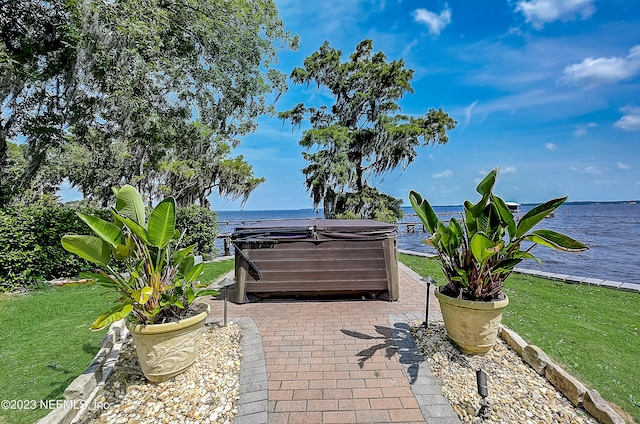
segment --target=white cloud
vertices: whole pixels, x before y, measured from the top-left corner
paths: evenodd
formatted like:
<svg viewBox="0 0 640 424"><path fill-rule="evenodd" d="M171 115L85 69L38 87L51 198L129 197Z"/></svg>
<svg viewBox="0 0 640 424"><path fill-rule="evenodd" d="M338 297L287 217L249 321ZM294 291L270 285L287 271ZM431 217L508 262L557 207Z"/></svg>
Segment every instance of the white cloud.
<svg viewBox="0 0 640 424"><path fill-rule="evenodd" d="M598 175L603 173L603 169L601 166L593 165L589 165L591 166L586 166L583 168L579 168L575 166L571 166L569 169L573 172L578 172L584 174Z"/></svg>
<svg viewBox="0 0 640 424"><path fill-rule="evenodd" d="M609 84L614 83L628 79L640 72L640 45L636 45L630 49L629 54L625 57L601 57L597 58L589 57L579 63L567 66L564 70L565 75L564 80L578 84L593 86L601 84Z"/></svg>
<svg viewBox="0 0 640 424"><path fill-rule="evenodd" d="M621 109L624 114L614 125L614 126L627 131L640 131L640 107L632 107L628 106Z"/></svg>
<svg viewBox="0 0 640 424"><path fill-rule="evenodd" d="M625 164L621 162L617 162L617 165L618 169L626 170L631 168L631 166L627 164Z"/></svg>
<svg viewBox="0 0 640 424"><path fill-rule="evenodd" d="M439 15L435 13L422 8L416 9L413 13L414 21L425 24L429 27L429 31L431 34L438 35L447 25L451 23L451 10L445 3L445 8Z"/></svg>
<svg viewBox="0 0 640 424"><path fill-rule="evenodd" d="M453 174L454 173L450 170L448 169L442 172L437 174L433 174L433 178L448 178L452 176Z"/></svg>
<svg viewBox="0 0 640 424"><path fill-rule="evenodd" d="M470 123L474 107L477 105L478 101L476 100L467 107L464 109L465 115L465 121L463 125L462 124L462 129L466 128L466 126Z"/></svg>
<svg viewBox="0 0 640 424"><path fill-rule="evenodd" d="M528 1L524 0L518 2L515 11L523 14L527 22L532 24L534 28L540 29L547 23L559 20L564 22L575 19L579 16L582 19L587 19L595 13L594 0L532 0Z"/></svg>
<svg viewBox="0 0 640 424"><path fill-rule="evenodd" d="M597 127L599 125L595 123L589 123L585 125L576 125L576 130L575 128L574 134L576 137L580 137L586 135L588 131L589 128Z"/></svg>
<svg viewBox="0 0 640 424"><path fill-rule="evenodd" d="M587 174L597 175L602 173L602 168L599 166L587 166L580 172Z"/></svg>
<svg viewBox="0 0 640 424"><path fill-rule="evenodd" d="M556 150L557 149L557 145L553 143L546 143L545 146L546 149L552 151Z"/></svg>
<svg viewBox="0 0 640 424"><path fill-rule="evenodd" d="M501 169L501 174L507 174L514 173L516 172L516 168L512 166L508 166L506 167Z"/></svg>

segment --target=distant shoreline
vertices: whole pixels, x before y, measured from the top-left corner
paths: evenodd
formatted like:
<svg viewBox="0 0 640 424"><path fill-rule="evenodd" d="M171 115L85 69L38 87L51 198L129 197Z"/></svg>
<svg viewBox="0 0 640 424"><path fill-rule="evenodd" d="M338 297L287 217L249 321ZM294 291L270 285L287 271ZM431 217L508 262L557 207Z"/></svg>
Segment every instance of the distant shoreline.
<svg viewBox="0 0 640 424"><path fill-rule="evenodd" d="M565 206L574 205L594 205L601 204L605 205L610 204L627 204L631 205L636 204L640 204L640 200L620 200L616 201L568 201L564 203ZM251 212L274 211L314 211L314 208L296 208L292 209L247 209L225 210L214 210L214 212L222 212L226 213L241 212ZM462 208L462 204L458 205L433 205L437 208ZM541 202L517 202L524 206L538 205ZM323 209L319 207L317 214L322 215L323 213ZM403 205L402 208L411 208L411 205Z"/></svg>

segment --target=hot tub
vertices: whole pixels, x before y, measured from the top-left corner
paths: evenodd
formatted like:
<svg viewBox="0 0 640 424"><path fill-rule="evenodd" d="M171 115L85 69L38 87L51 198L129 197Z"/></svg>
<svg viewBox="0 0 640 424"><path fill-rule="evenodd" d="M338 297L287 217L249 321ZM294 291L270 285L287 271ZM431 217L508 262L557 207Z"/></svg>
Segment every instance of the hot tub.
<svg viewBox="0 0 640 424"><path fill-rule="evenodd" d="M246 303L248 292L260 296L286 293L306 294L367 293L391 300L398 300L397 235L397 225L368 220L342 220L307 219L286 221L267 222L236 227L232 236L235 252L236 302Z"/></svg>

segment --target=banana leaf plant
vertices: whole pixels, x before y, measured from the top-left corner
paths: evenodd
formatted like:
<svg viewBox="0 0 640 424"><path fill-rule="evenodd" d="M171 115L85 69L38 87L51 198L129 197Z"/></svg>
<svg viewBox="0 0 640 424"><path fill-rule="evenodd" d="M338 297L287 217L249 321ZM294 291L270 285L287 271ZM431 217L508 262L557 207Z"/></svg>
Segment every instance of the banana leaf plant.
<svg viewBox="0 0 640 424"><path fill-rule="evenodd" d="M441 289L442 293L459 299L491 301L504 298L502 291L505 281L513 271L515 266L525 259L533 259L540 262L530 251L538 244L562 251L576 252L587 250L587 246L567 236L551 230L532 230L538 223L566 201L567 197L555 198L533 208L517 221L504 201L492 192L498 175L498 168L489 172L478 185L476 191L483 197L476 203L465 201L461 220L452 217L447 225L442 223L427 200L414 190L410 192L409 197L412 207L431 236L425 242L434 248L447 281ZM522 243L526 241L527 247L523 248Z"/></svg>
<svg viewBox="0 0 640 424"><path fill-rule="evenodd" d="M113 223L92 215L79 213L79 217L96 235L64 235L61 241L63 248L100 267L97 273L82 273L82 282L68 284L96 283L109 289L119 295L114 306L99 316L90 327L94 331L100 330L113 322L127 317L134 323L147 325L171 321L185 317L193 301L202 296L220 294L214 290L207 290L199 281L204 265L194 263L193 245L179 249L182 236L176 229L176 206L173 198L166 198L156 205L147 218L143 200L139 192L131 185L113 189L116 195L116 205L112 209Z"/></svg>

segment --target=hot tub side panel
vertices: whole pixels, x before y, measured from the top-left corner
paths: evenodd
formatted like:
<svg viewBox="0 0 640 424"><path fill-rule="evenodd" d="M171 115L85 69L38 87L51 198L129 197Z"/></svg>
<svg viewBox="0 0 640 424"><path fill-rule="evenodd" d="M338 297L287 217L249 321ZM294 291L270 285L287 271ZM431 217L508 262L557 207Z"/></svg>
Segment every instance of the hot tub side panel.
<svg viewBox="0 0 640 424"><path fill-rule="evenodd" d="M384 239L382 240L336 240L316 242L306 240L282 242L269 246L246 243L239 245L244 255L249 258L261 272L261 278L256 279L247 272L250 267L246 260L236 254L237 302L244 302L246 293L298 292L303 293L344 292L388 292L391 300L397 300L398 294L396 239Z"/></svg>

